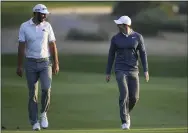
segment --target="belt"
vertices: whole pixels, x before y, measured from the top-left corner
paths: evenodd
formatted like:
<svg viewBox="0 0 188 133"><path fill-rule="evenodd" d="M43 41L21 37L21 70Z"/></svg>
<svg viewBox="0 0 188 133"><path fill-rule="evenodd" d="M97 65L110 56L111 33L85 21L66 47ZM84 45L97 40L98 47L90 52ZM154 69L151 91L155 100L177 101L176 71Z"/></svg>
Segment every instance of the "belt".
<svg viewBox="0 0 188 133"><path fill-rule="evenodd" d="M29 61L40 62L49 61L49 58L38 58L40 59L32 58L25 58Z"/></svg>

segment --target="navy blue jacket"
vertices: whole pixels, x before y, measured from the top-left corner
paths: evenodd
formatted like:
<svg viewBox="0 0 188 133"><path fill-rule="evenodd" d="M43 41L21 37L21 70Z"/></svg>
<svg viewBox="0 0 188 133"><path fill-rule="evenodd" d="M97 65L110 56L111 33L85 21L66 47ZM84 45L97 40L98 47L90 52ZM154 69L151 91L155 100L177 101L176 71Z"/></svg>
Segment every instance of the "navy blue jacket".
<svg viewBox="0 0 188 133"><path fill-rule="evenodd" d="M144 72L148 71L148 67L147 56L145 48L144 41L142 35L136 32L132 31L130 35L127 36L120 32L113 36L111 40L111 43L109 51L108 60L106 70L106 74L111 74L111 70L115 59L115 72L118 71L138 71L138 60L139 54L142 63L143 69Z"/></svg>

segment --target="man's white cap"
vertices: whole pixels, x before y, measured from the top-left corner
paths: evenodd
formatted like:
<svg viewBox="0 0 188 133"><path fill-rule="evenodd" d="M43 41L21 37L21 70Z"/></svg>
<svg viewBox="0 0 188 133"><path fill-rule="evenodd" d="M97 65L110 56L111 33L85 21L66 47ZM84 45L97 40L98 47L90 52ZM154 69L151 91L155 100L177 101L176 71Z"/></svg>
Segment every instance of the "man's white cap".
<svg viewBox="0 0 188 133"><path fill-rule="evenodd" d="M115 20L113 21L117 24L125 24L130 26L131 24L131 19L127 16L122 16L117 20Z"/></svg>
<svg viewBox="0 0 188 133"><path fill-rule="evenodd" d="M33 12L39 12L45 14L49 14L51 12L48 12L47 7L45 5L41 4L39 4L35 5L35 7L33 8Z"/></svg>

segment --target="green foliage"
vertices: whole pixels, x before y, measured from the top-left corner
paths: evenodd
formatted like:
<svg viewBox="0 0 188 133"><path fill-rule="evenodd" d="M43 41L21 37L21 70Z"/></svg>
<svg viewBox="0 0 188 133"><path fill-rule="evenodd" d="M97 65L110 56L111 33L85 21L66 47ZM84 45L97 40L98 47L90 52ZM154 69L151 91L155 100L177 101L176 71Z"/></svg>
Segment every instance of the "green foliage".
<svg viewBox="0 0 188 133"><path fill-rule="evenodd" d="M137 14L133 19L133 24L132 24L134 29L139 32L145 35L157 35L160 30L160 27L162 22L167 16L163 10L159 10L161 9L157 7L155 8L149 9L151 8L142 11Z"/></svg>
<svg viewBox="0 0 188 133"><path fill-rule="evenodd" d="M139 21L143 22L143 21L147 23L147 22L153 24L151 23L156 24L160 23L167 17L169 16L163 11L163 10L158 7L154 8L149 8L140 12L134 17L135 19L135 21L141 22Z"/></svg>
<svg viewBox="0 0 188 133"><path fill-rule="evenodd" d="M115 4L112 14L113 16L117 16L128 15L129 17L133 17L139 12L143 10L148 8L152 8L155 7L161 3L162 2L157 2L141 1L119 1Z"/></svg>
<svg viewBox="0 0 188 133"><path fill-rule="evenodd" d="M174 17L172 18L163 19L165 20L163 21L160 28L163 30L168 31L175 32L173 31L178 32L187 32L187 20L183 19L182 20L178 17Z"/></svg>
<svg viewBox="0 0 188 133"><path fill-rule="evenodd" d="M159 31L168 31L181 32L185 32L187 29L187 20L185 19L179 19L181 18L175 15L169 15L168 10L166 9L162 9L165 7L157 7L151 9L149 8L138 13L133 19L133 24L132 24L134 29L139 32L145 35L151 36L152 35L157 35Z"/></svg>
<svg viewBox="0 0 188 133"><path fill-rule="evenodd" d="M114 2L95 2L97 1L89 2L66 2L68 1L62 2L64 1L58 2L42 1L40 2L36 1L30 2L32 1L26 2L12 2L4 1L2 2L1 3L1 23L3 28L6 27L14 27L18 26L23 22L32 16L32 8L37 4L42 3L40 4L44 4L49 8L65 8L69 7L84 6L112 6Z"/></svg>
<svg viewBox="0 0 188 133"><path fill-rule="evenodd" d="M135 21L132 26L134 30L140 33L145 36L157 36L159 31L159 25L152 24L148 22L138 22L140 21L137 22Z"/></svg>
<svg viewBox="0 0 188 133"><path fill-rule="evenodd" d="M173 4L172 2L118 2L114 9L114 14L116 10L118 12L122 15L127 15L131 17L132 19L132 25L135 30L145 35L146 36L154 36L158 34L158 32L162 30L166 31L185 32L187 29L187 21L186 19L182 20L173 12L172 8Z"/></svg>

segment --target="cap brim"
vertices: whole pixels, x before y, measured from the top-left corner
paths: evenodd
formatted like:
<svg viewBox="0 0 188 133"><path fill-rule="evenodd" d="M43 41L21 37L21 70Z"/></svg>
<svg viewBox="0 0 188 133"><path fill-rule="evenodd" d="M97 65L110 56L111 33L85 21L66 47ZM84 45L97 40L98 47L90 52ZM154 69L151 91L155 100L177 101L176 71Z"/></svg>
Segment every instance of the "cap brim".
<svg viewBox="0 0 188 133"><path fill-rule="evenodd" d="M114 20L115 23L118 24L124 24L122 22L118 20Z"/></svg>
<svg viewBox="0 0 188 133"><path fill-rule="evenodd" d="M42 11L39 12L45 14L49 14L51 13L46 10Z"/></svg>

